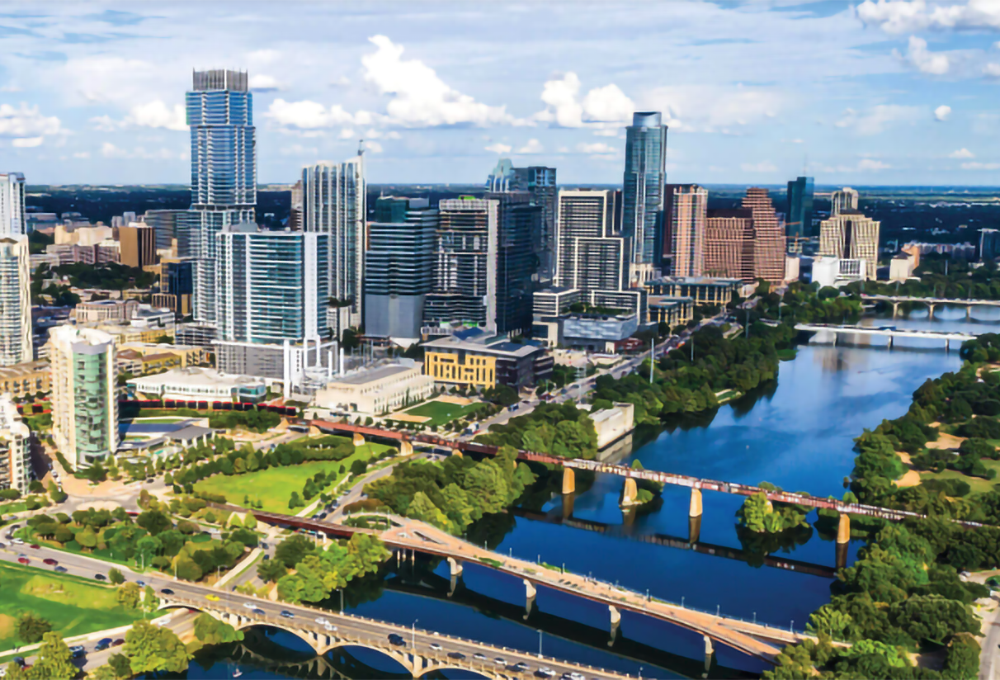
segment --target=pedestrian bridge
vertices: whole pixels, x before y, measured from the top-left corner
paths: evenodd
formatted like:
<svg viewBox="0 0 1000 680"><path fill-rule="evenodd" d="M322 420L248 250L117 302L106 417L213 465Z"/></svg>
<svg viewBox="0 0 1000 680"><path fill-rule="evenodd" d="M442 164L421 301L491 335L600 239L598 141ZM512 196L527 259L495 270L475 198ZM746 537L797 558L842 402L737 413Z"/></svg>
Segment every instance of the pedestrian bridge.
<svg viewBox="0 0 1000 680"><path fill-rule="evenodd" d="M929 339L944 340L946 349L950 349L950 341L957 341L962 342L975 339L978 335L968 333L945 331L939 331L908 329L900 329L893 326L874 326L844 325L809 323L799 323L794 326L797 331L814 332L830 332L834 334L834 345L839 334L846 334L889 337L889 348L893 347L893 339L898 338Z"/></svg>

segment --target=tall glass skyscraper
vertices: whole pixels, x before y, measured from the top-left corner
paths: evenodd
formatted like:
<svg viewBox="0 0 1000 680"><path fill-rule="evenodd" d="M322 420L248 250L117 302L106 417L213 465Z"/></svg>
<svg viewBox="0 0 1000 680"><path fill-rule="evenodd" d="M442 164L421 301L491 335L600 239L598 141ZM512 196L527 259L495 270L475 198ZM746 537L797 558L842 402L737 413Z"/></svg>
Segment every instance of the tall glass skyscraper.
<svg viewBox="0 0 1000 680"><path fill-rule="evenodd" d="M228 70L194 71L192 91L186 94L187 122L191 130L191 187L190 248L196 260L195 277L194 314L196 321L216 323L217 305L215 294L216 236L225 226L255 221L257 173L255 131L252 115L252 96L248 89L248 73Z"/></svg>
<svg viewBox="0 0 1000 680"><path fill-rule="evenodd" d="M786 235L790 238L796 239L816 236L812 226L813 213L814 179L810 177L798 177L795 181L788 181L787 195Z"/></svg>
<svg viewBox="0 0 1000 680"><path fill-rule="evenodd" d="M533 203L541 207L541 219L531 236L531 248L538 262L537 278L542 285L547 285L553 281L555 274L557 192L556 169L542 166L532 166L521 168L514 167L509 159L501 158L487 180L486 186L487 192L500 193L512 191L525 191L530 195Z"/></svg>
<svg viewBox="0 0 1000 680"><path fill-rule="evenodd" d="M0 173L0 236L17 236L26 234L25 201L25 179L22 173L13 172L9 173Z"/></svg>
<svg viewBox="0 0 1000 680"><path fill-rule="evenodd" d="M654 268L659 267L663 252L662 235L662 217L666 176L665 165L667 149L667 126L662 124L661 112L635 112L633 116L633 125L626 127L626 152L623 185L623 212L622 235L631 241L632 253L630 279L640 284L654 277Z"/></svg>

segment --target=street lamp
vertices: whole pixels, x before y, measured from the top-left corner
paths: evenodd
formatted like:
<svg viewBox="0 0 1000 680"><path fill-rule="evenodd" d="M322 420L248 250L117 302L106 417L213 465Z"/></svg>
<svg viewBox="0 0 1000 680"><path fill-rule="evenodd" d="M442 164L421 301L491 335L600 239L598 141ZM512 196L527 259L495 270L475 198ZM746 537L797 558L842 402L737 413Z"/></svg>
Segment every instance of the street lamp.
<svg viewBox="0 0 1000 680"><path fill-rule="evenodd" d="M539 650L538 654L539 658L542 658L543 654L542 653L542 645L543 631L540 629L537 631L539 635Z"/></svg>
<svg viewBox="0 0 1000 680"><path fill-rule="evenodd" d="M419 619L415 619L412 625L411 630L411 642L414 654L416 653L415 644L415 626Z"/></svg>

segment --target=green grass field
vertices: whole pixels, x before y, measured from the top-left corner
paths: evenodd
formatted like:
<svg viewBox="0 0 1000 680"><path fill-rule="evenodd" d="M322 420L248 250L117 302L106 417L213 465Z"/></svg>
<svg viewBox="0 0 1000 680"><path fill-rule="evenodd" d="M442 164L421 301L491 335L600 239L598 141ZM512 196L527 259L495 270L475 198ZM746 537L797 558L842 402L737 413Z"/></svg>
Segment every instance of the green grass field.
<svg viewBox="0 0 1000 680"><path fill-rule="evenodd" d="M408 415L431 418L423 424L425 426L440 426L474 412L484 407L483 403L475 403L464 406L433 400L404 411Z"/></svg>
<svg viewBox="0 0 1000 680"><path fill-rule="evenodd" d="M998 473L998 478L991 481L980 477L968 476L957 471L948 469L939 473L935 472L920 472L921 480L936 479L936 480L957 479L965 482L969 484L971 489L971 493L983 493L991 491L995 483L1000 483L1000 461L983 458L982 462L987 469L995 469Z"/></svg>
<svg viewBox="0 0 1000 680"><path fill-rule="evenodd" d="M97 585L84 579L20 565L0 563L0 651L5 651L26 643L16 638L16 618L20 612L31 611L50 621L54 630L66 637L127 625L143 616L140 612L123 608L116 602L114 587Z"/></svg>
<svg viewBox="0 0 1000 680"><path fill-rule="evenodd" d="M357 449L353 454L340 461L311 461L295 466L280 467L238 475L229 476L217 475L197 482L194 486L196 491L224 495L229 503L243 506L245 496L262 502L264 512L289 513L288 502L293 491L301 493L306 480L322 470L326 475L344 465L345 473L337 476L336 484L348 475L352 462L361 459L368 460L393 448L386 445L370 443Z"/></svg>

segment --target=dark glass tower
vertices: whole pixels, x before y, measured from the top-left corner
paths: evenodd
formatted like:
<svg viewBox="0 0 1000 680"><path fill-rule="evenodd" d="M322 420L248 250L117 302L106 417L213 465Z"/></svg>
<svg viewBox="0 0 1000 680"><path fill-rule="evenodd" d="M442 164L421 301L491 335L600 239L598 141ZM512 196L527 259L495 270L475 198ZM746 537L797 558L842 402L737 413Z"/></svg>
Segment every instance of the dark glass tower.
<svg viewBox="0 0 1000 680"><path fill-rule="evenodd" d="M496 303L497 307L496 320L498 333L526 334L531 330L533 293L538 272L538 260L532 249L533 236L539 232L542 219L542 206L535 204L530 192L517 191L504 193L487 193L484 198L498 201L498 233Z"/></svg>
<svg viewBox="0 0 1000 680"><path fill-rule="evenodd" d="M818 234L812 228L813 213L814 179L810 177L798 177L795 181L788 181L787 195L786 236L796 239L813 237Z"/></svg>
<svg viewBox="0 0 1000 680"><path fill-rule="evenodd" d="M631 271L630 280L641 283L651 279L662 258L662 217L666 176L665 167L667 148L667 126L663 125L661 112L635 112L633 116L633 124L626 128L625 170L623 180L623 212L622 235L632 242Z"/></svg>

